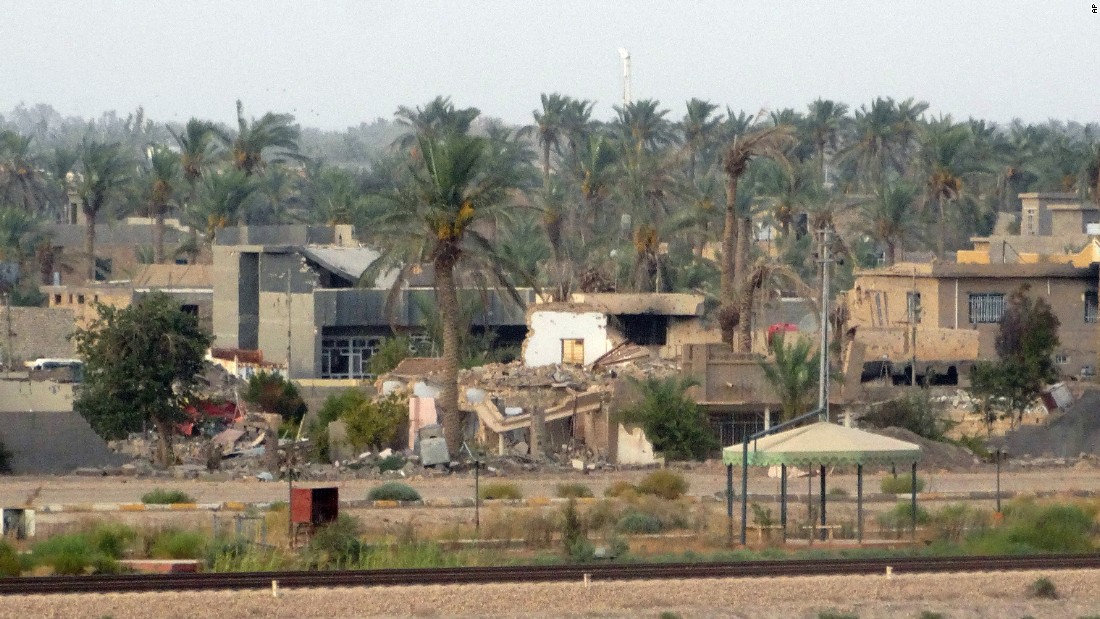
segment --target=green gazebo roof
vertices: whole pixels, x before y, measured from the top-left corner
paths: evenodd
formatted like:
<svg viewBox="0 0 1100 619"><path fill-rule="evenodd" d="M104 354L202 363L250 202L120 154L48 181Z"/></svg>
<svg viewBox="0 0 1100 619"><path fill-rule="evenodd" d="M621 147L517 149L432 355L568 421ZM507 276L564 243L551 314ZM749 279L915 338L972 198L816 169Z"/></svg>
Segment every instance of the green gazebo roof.
<svg viewBox="0 0 1100 619"><path fill-rule="evenodd" d="M755 466L792 465L800 466L872 464L910 464L919 460L921 452L919 445L865 431L822 421L816 423L772 434L748 443L748 463ZM735 444L723 449L723 460L725 464L739 465L742 461L743 444Z"/></svg>

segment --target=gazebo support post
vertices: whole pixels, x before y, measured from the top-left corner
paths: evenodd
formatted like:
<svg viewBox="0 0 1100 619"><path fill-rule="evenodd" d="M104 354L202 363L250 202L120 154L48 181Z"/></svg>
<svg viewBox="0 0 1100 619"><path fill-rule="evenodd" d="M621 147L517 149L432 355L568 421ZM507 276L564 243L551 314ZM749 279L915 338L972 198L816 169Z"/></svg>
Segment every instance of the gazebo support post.
<svg viewBox="0 0 1100 619"><path fill-rule="evenodd" d="M861 544L863 540L863 502L862 489L863 491L862 477L863 467L862 463L857 464L857 521L856 525L857 531L857 541Z"/></svg>
<svg viewBox="0 0 1100 619"><path fill-rule="evenodd" d="M781 481L780 485L781 505L781 523L783 544L787 542L787 468L786 464L781 464Z"/></svg>
<svg viewBox="0 0 1100 619"><path fill-rule="evenodd" d="M917 463L914 461L911 466L911 541L915 541L915 532L917 520Z"/></svg>
<svg viewBox="0 0 1100 619"><path fill-rule="evenodd" d="M747 473L748 461L748 445L749 437L746 438L743 444L742 465L741 502L741 521L740 542L743 547L747 542L747 490L748 477Z"/></svg>
<svg viewBox="0 0 1100 619"><path fill-rule="evenodd" d="M825 465L820 465L820 518L821 530L820 535L822 541L825 541L827 536L826 521L826 469Z"/></svg>
<svg viewBox="0 0 1100 619"><path fill-rule="evenodd" d="M727 481L726 485L727 503L728 527L728 537L727 541L729 547L733 548L733 464L727 464Z"/></svg>

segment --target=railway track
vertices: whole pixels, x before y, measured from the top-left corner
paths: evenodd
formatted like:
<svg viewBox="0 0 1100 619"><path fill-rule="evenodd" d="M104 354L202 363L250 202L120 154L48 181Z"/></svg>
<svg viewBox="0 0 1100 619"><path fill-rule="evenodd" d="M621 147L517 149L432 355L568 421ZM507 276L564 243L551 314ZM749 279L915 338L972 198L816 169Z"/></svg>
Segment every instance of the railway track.
<svg viewBox="0 0 1100 619"><path fill-rule="evenodd" d="M142 574L0 578L0 595L75 593L144 592L261 589L272 587L272 581L277 581L280 588L310 588L378 586L582 581L586 576L595 582L607 580L733 578L790 576L882 574L889 567L895 574L945 572L1087 569L1100 569L1100 554L1013 557L949 557L870 559L775 560L720 563L623 564L363 570L353 571Z"/></svg>

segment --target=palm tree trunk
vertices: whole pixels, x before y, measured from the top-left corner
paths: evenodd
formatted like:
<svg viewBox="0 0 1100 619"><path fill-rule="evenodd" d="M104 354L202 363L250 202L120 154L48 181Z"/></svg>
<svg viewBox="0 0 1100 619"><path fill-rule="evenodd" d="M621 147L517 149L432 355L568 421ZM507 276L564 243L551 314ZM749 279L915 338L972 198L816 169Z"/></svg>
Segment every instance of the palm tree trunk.
<svg viewBox="0 0 1100 619"><path fill-rule="evenodd" d="M95 246L95 213L85 209L84 212L86 217L85 228L85 239L84 248L87 259L87 273L89 282L94 282L96 273Z"/></svg>
<svg viewBox="0 0 1100 619"><path fill-rule="evenodd" d="M459 348L458 325L460 311L454 275L454 262L445 256L435 260L435 283L438 296L443 339L443 383L440 401L442 410L443 430L450 454L455 458L458 454L463 441L461 419L458 404L458 384Z"/></svg>
<svg viewBox="0 0 1100 619"><path fill-rule="evenodd" d="M894 265L895 261L896 253L896 245L894 241L888 240L886 243L886 266L890 266Z"/></svg>
<svg viewBox="0 0 1100 619"><path fill-rule="evenodd" d="M752 242L754 238L751 215L739 219L738 224L739 224L734 275L735 284L744 278L750 261Z"/></svg>
<svg viewBox="0 0 1100 619"><path fill-rule="evenodd" d="M739 300L739 313L740 319L737 330L738 336L738 351L745 353L752 353L752 310L754 302L755 292L755 287L747 282L742 288Z"/></svg>
<svg viewBox="0 0 1100 619"><path fill-rule="evenodd" d="M172 428L170 424L162 421L156 421L155 426L158 437L157 451L156 456L157 465L161 468L166 468L171 465L171 458L172 454L171 443L171 434Z"/></svg>
<svg viewBox="0 0 1100 619"><path fill-rule="evenodd" d="M721 251L722 257L720 268L720 287L722 303L733 303L735 296L736 247L738 238L738 222L736 208L738 178L731 176L727 176L726 185L726 207Z"/></svg>
<svg viewBox="0 0 1100 619"><path fill-rule="evenodd" d="M544 141L542 145L542 164L543 172L544 188L549 189L550 183L550 144L548 141Z"/></svg>
<svg viewBox="0 0 1100 619"><path fill-rule="evenodd" d="M164 205L154 205L154 212L153 247L154 255L154 264L162 264L164 261L164 231L165 221L164 213L165 209Z"/></svg>

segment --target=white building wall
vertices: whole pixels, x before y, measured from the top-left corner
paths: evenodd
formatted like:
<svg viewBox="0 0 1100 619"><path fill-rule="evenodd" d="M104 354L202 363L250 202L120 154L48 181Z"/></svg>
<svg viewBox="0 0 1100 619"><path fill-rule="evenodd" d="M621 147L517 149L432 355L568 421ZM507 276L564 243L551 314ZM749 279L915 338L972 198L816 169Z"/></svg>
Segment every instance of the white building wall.
<svg viewBox="0 0 1100 619"><path fill-rule="evenodd" d="M530 317L528 335L524 345L523 356L525 365L532 367L559 364L562 360L562 339L582 339L584 343L584 364L588 365L610 350L614 345L608 337L607 328L607 316L598 312L572 312L545 310L533 312Z"/></svg>

